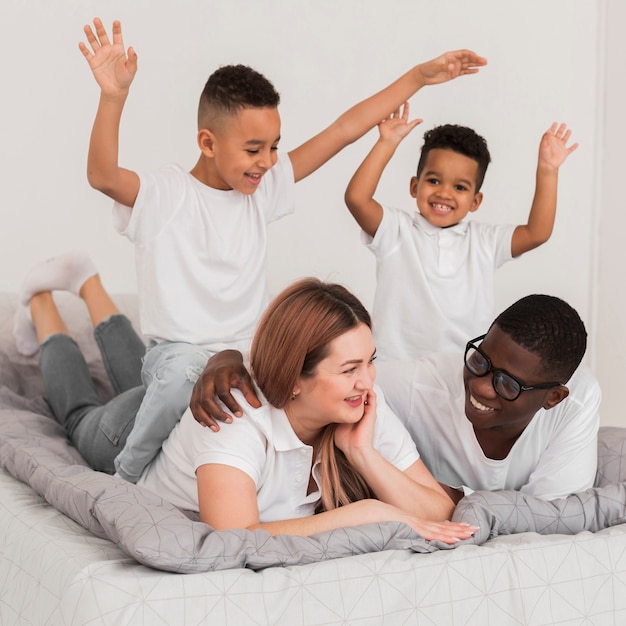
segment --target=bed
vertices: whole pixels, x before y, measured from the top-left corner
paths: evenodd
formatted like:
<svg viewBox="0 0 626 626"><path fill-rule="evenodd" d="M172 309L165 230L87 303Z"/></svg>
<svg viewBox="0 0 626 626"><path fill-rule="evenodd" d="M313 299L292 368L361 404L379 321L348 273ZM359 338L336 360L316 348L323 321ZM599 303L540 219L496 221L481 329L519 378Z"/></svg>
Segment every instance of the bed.
<svg viewBox="0 0 626 626"><path fill-rule="evenodd" d="M597 488L555 503L544 503L514 492L477 493L461 501L455 514L456 519L480 523L478 536L453 549L424 540L403 524L367 525L325 533L310 538L272 537L261 531L212 531L209 527L136 486L89 469L50 414L43 397L36 359L17 355L11 336L11 322L17 299L13 293L0 295L0 578L0 625L194 624L455 624L626 624L626 486L626 429L603 428L600 435ZM85 354L103 398L110 394L91 334L87 316L79 301L63 294L56 301ZM136 319L136 300L132 295L115 298L131 319Z"/></svg>

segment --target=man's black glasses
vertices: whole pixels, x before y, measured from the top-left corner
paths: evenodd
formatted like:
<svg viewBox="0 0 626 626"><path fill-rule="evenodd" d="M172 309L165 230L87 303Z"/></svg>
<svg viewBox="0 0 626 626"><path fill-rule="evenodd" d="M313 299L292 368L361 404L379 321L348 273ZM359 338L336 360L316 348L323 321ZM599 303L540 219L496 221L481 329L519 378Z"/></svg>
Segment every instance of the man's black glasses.
<svg viewBox="0 0 626 626"><path fill-rule="evenodd" d="M465 365L472 374L478 377L485 377L488 373L493 372L492 384L495 391L500 397L508 401L515 401L523 391L554 388L563 384L559 382L552 382L534 385L526 385L504 370L496 368L494 368L488 356L475 344L483 340L486 335L483 335L468 342L466 346L465 355Z"/></svg>

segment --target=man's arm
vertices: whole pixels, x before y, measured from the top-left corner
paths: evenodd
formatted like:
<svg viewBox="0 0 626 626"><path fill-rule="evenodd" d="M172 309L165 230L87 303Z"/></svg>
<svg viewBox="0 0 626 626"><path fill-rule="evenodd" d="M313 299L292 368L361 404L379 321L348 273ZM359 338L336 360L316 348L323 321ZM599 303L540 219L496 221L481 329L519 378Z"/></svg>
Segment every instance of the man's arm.
<svg viewBox="0 0 626 626"><path fill-rule="evenodd" d="M122 38L121 24L118 20L113 23L113 43L110 42L102 22L99 18L94 18L95 34L89 25L85 26L84 31L91 49L83 42L79 42L79 48L87 60L101 91L99 104L93 126L91 135L88 155L87 174L90 185L125 206L133 206L139 190L139 178L135 172L119 167L118 160L119 126L124 105L133 79L137 69L137 56L131 46L126 54Z"/></svg>
<svg viewBox="0 0 626 626"><path fill-rule="evenodd" d="M216 354L209 359L203 372L194 385L190 402L190 409L197 422L215 431L219 430L218 420L230 424L233 415L240 417L242 413L242 409L230 392L232 388L240 389L248 403L258 409L261 405L256 393L252 379L243 362L243 357L241 353L235 350L225 350ZM218 400L223 403L232 415L223 409Z"/></svg>
<svg viewBox="0 0 626 626"><path fill-rule="evenodd" d="M374 237L382 219L383 213L382 206L373 198L383 172L400 143L422 120L418 119L408 122L409 104L405 103L402 111L397 110L379 124L379 139L353 176L345 192L345 201L348 208L359 225L369 236Z"/></svg>
<svg viewBox="0 0 626 626"><path fill-rule="evenodd" d="M577 142L568 148L567 143L571 134L571 130L567 129L565 124L554 123L551 127L542 137L539 149L535 193L527 224L517 226L513 234L511 246L512 256L516 257L545 243L551 235L555 219L557 197L558 175L559 168L569 155L578 147Z"/></svg>
<svg viewBox="0 0 626 626"><path fill-rule="evenodd" d="M293 168L295 180L299 181L312 173L346 146L359 138L376 125L392 111L396 110L423 86L442 83L457 77L478 72L479 67L487 64L486 59L469 50L460 50L446 53L432 60L416 66L386 88L348 110L326 129L289 153Z"/></svg>

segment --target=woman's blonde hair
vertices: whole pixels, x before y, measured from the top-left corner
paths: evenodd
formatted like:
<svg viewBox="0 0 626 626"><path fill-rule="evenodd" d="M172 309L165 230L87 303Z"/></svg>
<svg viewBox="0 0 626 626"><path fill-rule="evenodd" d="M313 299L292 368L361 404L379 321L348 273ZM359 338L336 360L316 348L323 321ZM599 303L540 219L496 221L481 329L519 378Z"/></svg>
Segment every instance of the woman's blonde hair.
<svg viewBox="0 0 626 626"><path fill-rule="evenodd" d="M268 401L277 408L284 408L291 397L300 377L311 377L315 375L317 366L328 354L330 343L337 337L362 324L371 328L371 317L359 299L341 285L323 282L314 278L306 278L294 283L277 296L269 306L259 322L251 347L251 368L257 384ZM323 429L319 446L322 481L322 495L321 510L329 510L373 495L371 489L334 443L335 424L330 424Z"/></svg>

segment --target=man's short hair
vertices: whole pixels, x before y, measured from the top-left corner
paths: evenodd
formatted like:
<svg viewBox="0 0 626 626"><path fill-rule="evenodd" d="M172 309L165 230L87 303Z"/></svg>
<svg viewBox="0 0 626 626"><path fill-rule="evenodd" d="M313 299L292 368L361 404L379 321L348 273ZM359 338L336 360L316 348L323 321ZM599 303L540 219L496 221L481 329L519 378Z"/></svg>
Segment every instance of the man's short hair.
<svg viewBox="0 0 626 626"><path fill-rule="evenodd" d="M584 324L577 312L568 303L554 296L535 294L524 297L510 306L497 317L493 324L506 333L519 345L540 357L543 365L541 373L552 379L563 383L567 382L582 360L586 350L587 334Z"/></svg>
<svg viewBox="0 0 626 626"><path fill-rule="evenodd" d="M250 67L240 64L222 66L212 73L208 79L201 94L198 111L198 122L201 127L214 118L224 114L230 115L244 108L257 108L268 107L275 108L279 105L280 97L273 85L265 76Z"/></svg>
<svg viewBox="0 0 626 626"><path fill-rule="evenodd" d="M424 141L417 169L417 177L419 178L425 166L429 152L434 149L444 149L453 151L463 155L477 162L478 166L476 181L476 193L480 190L483 183L486 171L491 159L486 140L470 128L458 125L448 124L439 126L427 131L424 135Z"/></svg>

